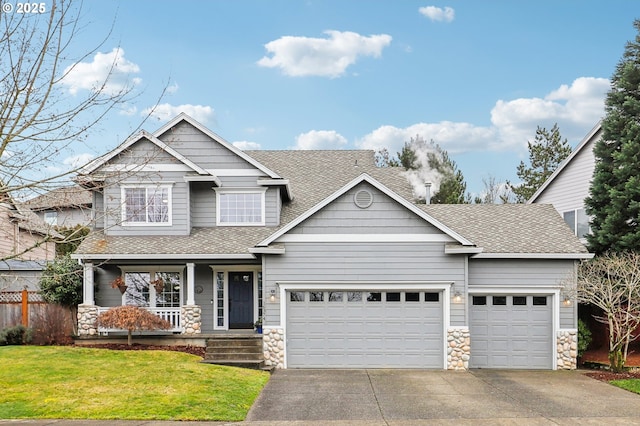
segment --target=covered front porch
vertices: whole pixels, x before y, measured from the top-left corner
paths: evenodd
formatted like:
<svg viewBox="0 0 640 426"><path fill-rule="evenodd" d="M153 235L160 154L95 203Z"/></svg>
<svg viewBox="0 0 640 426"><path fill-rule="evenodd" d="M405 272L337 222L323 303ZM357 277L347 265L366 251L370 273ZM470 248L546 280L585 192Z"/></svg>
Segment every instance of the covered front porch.
<svg viewBox="0 0 640 426"><path fill-rule="evenodd" d="M227 333L242 331L253 332L256 322L263 317L263 293L261 264L222 264L187 262L180 264L135 264L125 261L116 263L84 261L83 302L78 308L78 328L80 338L109 336L122 331L98 327L96 322L97 316L115 306L130 305L143 307L172 324L171 330L156 332L145 332L145 334L166 335L178 334L188 336L193 335Z"/></svg>

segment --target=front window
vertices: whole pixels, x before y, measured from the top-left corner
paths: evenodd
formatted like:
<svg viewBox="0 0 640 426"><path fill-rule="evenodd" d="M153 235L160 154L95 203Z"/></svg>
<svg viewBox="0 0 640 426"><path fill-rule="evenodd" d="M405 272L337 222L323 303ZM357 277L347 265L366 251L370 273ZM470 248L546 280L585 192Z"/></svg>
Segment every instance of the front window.
<svg viewBox="0 0 640 426"><path fill-rule="evenodd" d="M218 225L233 225L237 226L250 225L264 225L264 192L225 192L219 191L217 194L217 221Z"/></svg>
<svg viewBox="0 0 640 426"><path fill-rule="evenodd" d="M122 188L122 222L126 225L171 225L171 186L126 186Z"/></svg>
<svg viewBox="0 0 640 426"><path fill-rule="evenodd" d="M147 271L124 271L124 278L126 289L123 296L124 296L123 304L144 307L155 307L159 308L180 307L182 303L180 299L182 284L182 273L175 271L165 271L149 270Z"/></svg>

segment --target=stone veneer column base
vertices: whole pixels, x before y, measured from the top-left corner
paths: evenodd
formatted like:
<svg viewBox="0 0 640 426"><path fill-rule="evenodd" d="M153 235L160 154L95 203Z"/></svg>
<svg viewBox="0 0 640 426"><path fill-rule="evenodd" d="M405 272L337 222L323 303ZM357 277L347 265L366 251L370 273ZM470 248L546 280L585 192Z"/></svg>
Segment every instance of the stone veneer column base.
<svg viewBox="0 0 640 426"><path fill-rule="evenodd" d="M181 315L182 327L183 329L182 334L189 335L201 334L201 307L198 305L185 305L181 307Z"/></svg>
<svg viewBox="0 0 640 426"><path fill-rule="evenodd" d="M275 328L265 327L263 330L263 341L264 361L266 367L272 367L278 369L284 369L284 330L281 328Z"/></svg>
<svg viewBox="0 0 640 426"><path fill-rule="evenodd" d="M77 312L78 328L78 332L79 336L94 336L98 335L97 323L98 311L98 306L94 305L79 304Z"/></svg>
<svg viewBox="0 0 640 426"><path fill-rule="evenodd" d="M470 338L470 333L468 327L451 327L447 329L447 370L467 370L469 367L469 360L471 355Z"/></svg>
<svg viewBox="0 0 640 426"><path fill-rule="evenodd" d="M577 368L577 344L578 336L577 329L559 329L557 335L557 370L573 370Z"/></svg>

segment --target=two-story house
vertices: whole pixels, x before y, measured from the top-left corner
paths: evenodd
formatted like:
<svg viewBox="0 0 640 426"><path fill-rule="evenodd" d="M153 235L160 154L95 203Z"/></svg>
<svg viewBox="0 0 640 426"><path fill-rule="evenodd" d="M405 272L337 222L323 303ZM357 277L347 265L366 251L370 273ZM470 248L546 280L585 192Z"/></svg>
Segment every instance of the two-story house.
<svg viewBox="0 0 640 426"><path fill-rule="evenodd" d="M25 289L35 291L39 289L38 282L47 262L55 259L55 242L63 237L46 224L24 205L15 201L7 194L3 194L0 199L0 291L19 291Z"/></svg>
<svg viewBox="0 0 640 426"><path fill-rule="evenodd" d="M70 186L60 187L44 193L25 202L24 205L40 217L43 221L52 226L72 228L78 225L89 225L92 219L92 193L86 189L76 186Z"/></svg>
<svg viewBox="0 0 640 426"><path fill-rule="evenodd" d="M533 204L552 204L570 227L583 243L587 243L585 237L589 232L589 218L585 210L584 200L588 197L595 166L595 158L593 152L594 144L601 138L602 132L601 123L597 123L569 155L526 203Z"/></svg>
<svg viewBox="0 0 640 426"><path fill-rule="evenodd" d="M103 309L124 304L141 305L172 321L178 334L207 336L252 328L255 320L264 319L263 339L266 364L281 368L504 368L575 368L577 311L562 285L579 260L590 256L555 211L548 205L418 205L401 168L377 168L372 151L242 151L183 113L153 133L143 131L86 167L77 180L93 192L94 228L74 255L84 263L84 302L79 308L79 329L82 336L97 335L96 317Z"/></svg>

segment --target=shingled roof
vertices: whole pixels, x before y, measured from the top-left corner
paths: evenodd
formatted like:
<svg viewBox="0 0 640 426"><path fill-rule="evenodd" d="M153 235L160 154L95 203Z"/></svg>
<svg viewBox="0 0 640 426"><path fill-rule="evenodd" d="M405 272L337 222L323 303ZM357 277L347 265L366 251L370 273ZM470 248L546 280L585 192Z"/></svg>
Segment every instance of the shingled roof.
<svg viewBox="0 0 640 426"><path fill-rule="evenodd" d="M485 205L469 204L450 205L433 204L420 206L422 210L473 242L477 246L483 249L483 254L491 253L502 254L528 253L535 254L583 254L588 252L551 205L536 204L532 205L520 204Z"/></svg>
<svg viewBox="0 0 640 426"><path fill-rule="evenodd" d="M380 168L375 165L373 151L359 150L339 150L305 151L246 151L248 155L289 181L294 199L282 206L280 227L228 227L194 228L189 236L107 236L101 231L92 231L75 253L81 257L124 257L155 256L159 258L204 256L219 257L239 255L250 256L250 249L364 173L369 174L392 191L413 203L414 197L411 186L405 177L403 168ZM583 254L587 251L550 205L419 205L426 213L452 230L483 249L483 253Z"/></svg>
<svg viewBox="0 0 640 426"><path fill-rule="evenodd" d="M25 205L32 210L36 210L55 209L67 207L75 207L90 206L92 203L92 195L90 191L76 185L77 186L68 186L55 189L40 195L23 203Z"/></svg>

